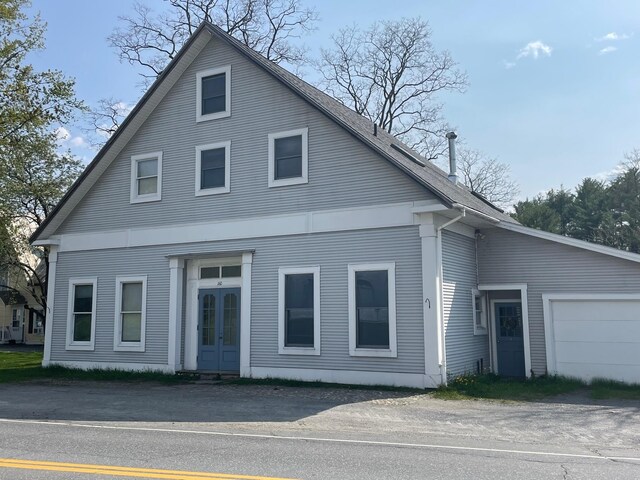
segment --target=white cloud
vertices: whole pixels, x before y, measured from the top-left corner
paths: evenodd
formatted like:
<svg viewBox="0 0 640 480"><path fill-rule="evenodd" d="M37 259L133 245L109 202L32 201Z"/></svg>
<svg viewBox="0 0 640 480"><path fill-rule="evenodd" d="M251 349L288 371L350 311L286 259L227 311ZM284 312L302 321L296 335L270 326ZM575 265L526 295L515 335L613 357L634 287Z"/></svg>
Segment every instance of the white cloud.
<svg viewBox="0 0 640 480"><path fill-rule="evenodd" d="M532 57L536 59L540 56L551 56L553 48L539 40L530 42L524 47L520 51L515 59L519 59L527 57Z"/></svg>
<svg viewBox="0 0 640 480"><path fill-rule="evenodd" d="M626 34L619 34L615 32L611 32L601 37L596 38L595 40L598 41L612 41L625 40L631 38L632 35Z"/></svg>
<svg viewBox="0 0 640 480"><path fill-rule="evenodd" d="M599 50L598 55L604 55L610 53L611 53L617 50L617 48L612 46L609 46Z"/></svg>
<svg viewBox="0 0 640 480"><path fill-rule="evenodd" d="M510 69L516 66L516 64L517 63L504 60L503 62L505 69Z"/></svg>
<svg viewBox="0 0 640 480"><path fill-rule="evenodd" d="M77 147L84 147L88 146L88 144L82 136L77 136L70 139L69 142L72 146Z"/></svg>
<svg viewBox="0 0 640 480"><path fill-rule="evenodd" d="M56 129L55 130L55 134L57 139L62 142L66 141L70 136L70 132L65 128L61 126Z"/></svg>

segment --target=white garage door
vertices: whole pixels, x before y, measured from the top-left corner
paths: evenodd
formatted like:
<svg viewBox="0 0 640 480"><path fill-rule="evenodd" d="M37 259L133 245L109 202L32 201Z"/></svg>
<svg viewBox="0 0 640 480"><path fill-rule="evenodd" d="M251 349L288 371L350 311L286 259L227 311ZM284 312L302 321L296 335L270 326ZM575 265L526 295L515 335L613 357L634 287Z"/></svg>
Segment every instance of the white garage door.
<svg viewBox="0 0 640 480"><path fill-rule="evenodd" d="M548 369L550 373L580 378L588 381L594 378L604 378L640 384L640 297L625 295L610 296L594 295L543 295L545 310L545 326Z"/></svg>

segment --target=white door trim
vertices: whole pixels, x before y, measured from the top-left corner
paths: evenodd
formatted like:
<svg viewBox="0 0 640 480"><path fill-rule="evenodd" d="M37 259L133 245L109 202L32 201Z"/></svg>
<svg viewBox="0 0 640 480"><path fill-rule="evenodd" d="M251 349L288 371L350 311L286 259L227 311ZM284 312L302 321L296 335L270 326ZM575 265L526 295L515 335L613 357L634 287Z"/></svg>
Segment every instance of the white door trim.
<svg viewBox="0 0 640 480"><path fill-rule="evenodd" d="M479 291L496 291L519 290L522 311L523 329L523 336L525 363L525 372L526 378L531 378L531 359L530 338L528 309L527 284L481 284L477 286ZM494 372L498 374L497 349L495 329L494 301L515 301L515 299L492 299L490 303L490 332L492 352L492 361Z"/></svg>
<svg viewBox="0 0 640 480"><path fill-rule="evenodd" d="M240 355L240 367L242 372L243 364L243 350L246 342L245 335L250 333L250 326L245 324L244 316L250 316L250 305L249 311L245 313L246 303L245 294L250 302L251 291L249 284L248 293L245 289L245 272L246 268L244 262L245 255L252 255L246 253L241 256L206 258L189 260L187 268L186 306L185 319L185 337L184 370L197 370L198 342L198 290L205 288L241 288ZM199 279L200 266L220 266L235 264L242 265L241 278L227 278ZM248 273L248 280L250 285L250 269Z"/></svg>

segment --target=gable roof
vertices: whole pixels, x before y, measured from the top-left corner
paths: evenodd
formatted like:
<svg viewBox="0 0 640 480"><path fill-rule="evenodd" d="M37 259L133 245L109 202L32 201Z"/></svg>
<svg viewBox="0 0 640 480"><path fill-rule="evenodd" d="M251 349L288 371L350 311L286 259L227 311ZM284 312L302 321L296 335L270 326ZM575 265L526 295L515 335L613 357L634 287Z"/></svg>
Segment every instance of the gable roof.
<svg viewBox="0 0 640 480"><path fill-rule="evenodd" d="M399 139L379 128L374 136L374 123L358 114L335 99L264 57L209 22L203 22L163 71L116 131L100 150L94 159L71 187L38 229L32 235L29 241L34 242L47 231L51 234L67 217L114 158L119 150L124 146L165 94L208 41L210 37L214 37L232 46L241 54L342 127L359 140L436 195L446 207L462 206L474 212L505 222L518 223L489 202L476 196L465 186L451 182L445 172L404 144ZM402 150L419 161L421 165L409 159Z"/></svg>

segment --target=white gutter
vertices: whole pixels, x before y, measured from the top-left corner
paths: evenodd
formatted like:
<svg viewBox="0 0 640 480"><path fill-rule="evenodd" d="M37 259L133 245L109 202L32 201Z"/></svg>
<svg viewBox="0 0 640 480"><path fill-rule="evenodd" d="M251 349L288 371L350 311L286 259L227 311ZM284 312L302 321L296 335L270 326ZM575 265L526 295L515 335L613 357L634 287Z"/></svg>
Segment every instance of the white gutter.
<svg viewBox="0 0 640 480"><path fill-rule="evenodd" d="M453 207L460 211L460 215L436 228L437 260L436 258L437 265L436 266L438 278L437 277L439 299L437 315L439 320L438 325L439 344L440 372L442 385L447 385L446 362L446 351L445 334L443 312L443 284L442 239L441 231L447 227L457 222L466 216L466 208L458 204Z"/></svg>
<svg viewBox="0 0 640 480"><path fill-rule="evenodd" d="M47 238L49 239L37 240L32 243L33 246L59 246L60 244L60 239L56 238Z"/></svg>

